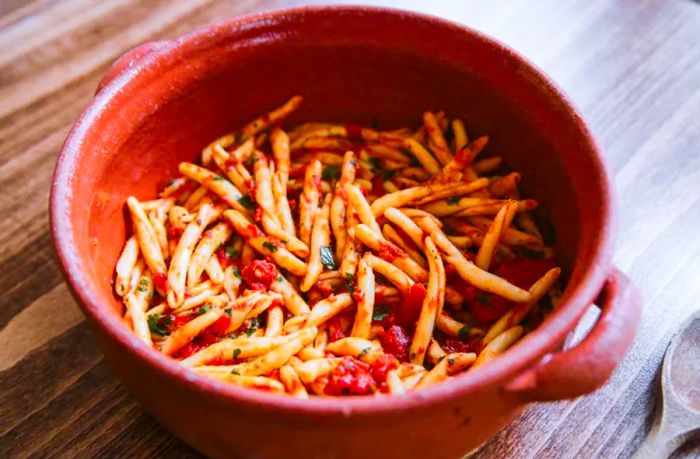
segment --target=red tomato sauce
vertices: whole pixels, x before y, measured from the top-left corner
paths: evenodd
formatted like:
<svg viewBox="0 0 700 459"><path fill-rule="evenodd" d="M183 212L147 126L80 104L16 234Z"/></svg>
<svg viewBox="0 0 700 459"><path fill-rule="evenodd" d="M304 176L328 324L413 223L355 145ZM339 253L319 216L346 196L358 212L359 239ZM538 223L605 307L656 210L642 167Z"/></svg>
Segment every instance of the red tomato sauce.
<svg viewBox="0 0 700 459"><path fill-rule="evenodd" d="M382 177L378 175L375 175L372 179L371 184L372 182L372 185L371 194L377 196L381 196L385 194L385 191L383 187L383 183L384 181Z"/></svg>
<svg viewBox="0 0 700 459"><path fill-rule="evenodd" d="M448 275L448 281L457 291L463 295L465 303L476 320L484 325L496 320L514 306L513 302L494 294L477 289L460 278L456 275ZM524 289L528 289L551 268L555 267L554 260L550 259L539 260L527 258L509 258L501 261L494 267L493 272L513 284Z"/></svg>
<svg viewBox="0 0 700 459"><path fill-rule="evenodd" d="M382 243L378 251L379 256L385 260L389 262L393 262L397 258L401 258L405 256L404 252L399 248L392 244Z"/></svg>

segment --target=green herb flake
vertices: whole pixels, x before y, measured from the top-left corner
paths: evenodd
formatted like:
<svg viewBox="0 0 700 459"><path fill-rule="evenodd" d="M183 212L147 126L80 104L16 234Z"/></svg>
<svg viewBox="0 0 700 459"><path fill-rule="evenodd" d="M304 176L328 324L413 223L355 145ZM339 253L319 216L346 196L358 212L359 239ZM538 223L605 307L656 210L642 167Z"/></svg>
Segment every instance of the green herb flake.
<svg viewBox="0 0 700 459"><path fill-rule="evenodd" d="M350 273L345 273L345 281L346 287L349 293L354 293L355 289L354 282L355 277L354 274Z"/></svg>
<svg viewBox="0 0 700 459"><path fill-rule="evenodd" d="M238 267L235 267L233 271L233 274L240 279L241 275L240 271Z"/></svg>
<svg viewBox="0 0 700 459"><path fill-rule="evenodd" d="M384 307L378 307L380 308L376 308L373 312L372 320L375 321L381 321L386 317L389 315L389 311Z"/></svg>
<svg viewBox="0 0 700 459"><path fill-rule="evenodd" d="M454 365L455 363L455 359L451 357L449 358L448 359L448 364L450 365Z"/></svg>
<svg viewBox="0 0 700 459"><path fill-rule="evenodd" d="M245 331L246 337L250 337L255 333L259 326L258 318L257 317L252 319L249 326Z"/></svg>
<svg viewBox="0 0 700 459"><path fill-rule="evenodd" d="M212 179L215 181L222 181L225 179L222 177L223 176L217 175Z"/></svg>
<svg viewBox="0 0 700 459"><path fill-rule="evenodd" d="M320 255L322 264L329 270L335 270L336 266L333 252L331 246L321 246L320 249Z"/></svg>
<svg viewBox="0 0 700 459"><path fill-rule="evenodd" d="M172 316L166 316L163 323L161 328L160 322L163 317L161 313L155 313L148 318L147 322L151 333L156 335L163 336L168 336L170 333L168 329L171 324L174 320Z"/></svg>
<svg viewBox="0 0 700 459"><path fill-rule="evenodd" d="M227 316L230 317L232 316L232 309L230 308L225 308L224 311Z"/></svg>
<svg viewBox="0 0 700 459"><path fill-rule="evenodd" d="M483 305L487 306L490 305L490 294L481 292L475 296L476 301L477 301Z"/></svg>
<svg viewBox="0 0 700 459"><path fill-rule="evenodd" d="M263 247L269 251L269 252L274 253L278 248L274 243L267 241L266 241L262 243Z"/></svg>
<svg viewBox="0 0 700 459"><path fill-rule="evenodd" d="M198 313L199 315L203 315L210 310L211 310L212 306L208 305L199 309Z"/></svg>
<svg viewBox="0 0 700 459"><path fill-rule="evenodd" d="M249 194L244 195L238 199L239 204L243 207L247 209L254 209L256 206L256 204L252 199Z"/></svg>
<svg viewBox="0 0 700 459"><path fill-rule="evenodd" d="M276 280L278 282L283 282L283 277L280 275L279 275Z"/></svg>
<svg viewBox="0 0 700 459"><path fill-rule="evenodd" d="M459 202L461 198L459 196L455 196L447 199L447 204L450 205L457 205Z"/></svg>
<svg viewBox="0 0 700 459"><path fill-rule="evenodd" d="M233 244L228 245L224 247L224 252L227 258L231 259L235 258L238 254L238 252Z"/></svg>
<svg viewBox="0 0 700 459"><path fill-rule="evenodd" d="M233 358L234 360L238 358L238 357L241 353L242 352L240 348L235 348L233 352Z"/></svg>
<svg viewBox="0 0 700 459"><path fill-rule="evenodd" d="M357 355L357 357L355 358L360 359L369 353L371 349L371 347L368 347L364 349Z"/></svg>
<svg viewBox="0 0 700 459"><path fill-rule="evenodd" d="M328 181L334 180L338 178L340 175L340 171L338 167L334 166L327 166L323 169L322 174L322 179Z"/></svg>
<svg viewBox="0 0 700 459"><path fill-rule="evenodd" d="M255 162L257 159L255 154L253 152L247 159L247 164L248 168L252 168L253 167Z"/></svg>
<svg viewBox="0 0 700 459"><path fill-rule="evenodd" d="M231 369L231 373L235 375L240 375L240 373L237 369L233 369L232 371Z"/></svg>
<svg viewBox="0 0 700 459"><path fill-rule="evenodd" d="M144 277L142 277L139 282L138 287L135 289L140 292L147 292L150 284L148 278Z"/></svg>
<svg viewBox="0 0 700 459"><path fill-rule="evenodd" d="M471 327L467 325L464 325L459 329L458 334L459 337L464 339L464 338L468 337L471 331Z"/></svg>

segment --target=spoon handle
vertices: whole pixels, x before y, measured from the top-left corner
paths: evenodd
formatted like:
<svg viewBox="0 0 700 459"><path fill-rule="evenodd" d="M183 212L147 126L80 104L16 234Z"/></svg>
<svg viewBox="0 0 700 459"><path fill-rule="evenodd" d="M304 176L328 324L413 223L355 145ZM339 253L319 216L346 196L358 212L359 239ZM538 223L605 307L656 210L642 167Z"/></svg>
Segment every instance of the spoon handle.
<svg viewBox="0 0 700 459"><path fill-rule="evenodd" d="M678 435L677 433L671 432L661 423L656 421L654 425L639 448L634 455L632 459L664 459L670 457L672 453L684 443L684 435Z"/></svg>

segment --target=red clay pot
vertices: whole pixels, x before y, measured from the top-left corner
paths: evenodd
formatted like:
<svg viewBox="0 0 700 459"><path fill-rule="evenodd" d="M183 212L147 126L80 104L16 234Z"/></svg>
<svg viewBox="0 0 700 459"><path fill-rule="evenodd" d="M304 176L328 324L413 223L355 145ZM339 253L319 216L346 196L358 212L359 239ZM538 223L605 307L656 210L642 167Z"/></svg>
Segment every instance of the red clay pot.
<svg viewBox="0 0 700 459"><path fill-rule="evenodd" d="M594 390L605 382L631 342L639 320L640 300L624 275L611 266L614 222L614 203L611 183L598 148L577 111L544 74L511 50L473 30L443 20L402 11L360 7L321 7L293 9L244 17L209 26L173 41L150 43L125 54L108 73L98 93L71 130L57 162L51 197L51 220L54 242L66 279L92 327L100 347L114 371L150 413L175 434L204 453L216 457L459 457L481 443L519 414L527 402L575 397ZM305 96L304 106L288 123L317 120L359 123L378 121L382 128L416 124L424 109L445 110L449 116L463 118L471 135L490 134L489 150L505 157L508 166L522 173L524 193L539 200L556 233L556 247L569 281L560 308L540 327L492 364L428 389L393 397L316 398L306 401L223 384L198 376L143 345L126 327L112 289L113 268L126 236L124 202L129 193L141 198L153 197L166 180L175 176L178 162L197 157L204 144L296 94ZM573 349L560 351L563 341L590 304L597 300L604 312L589 337Z"/></svg>

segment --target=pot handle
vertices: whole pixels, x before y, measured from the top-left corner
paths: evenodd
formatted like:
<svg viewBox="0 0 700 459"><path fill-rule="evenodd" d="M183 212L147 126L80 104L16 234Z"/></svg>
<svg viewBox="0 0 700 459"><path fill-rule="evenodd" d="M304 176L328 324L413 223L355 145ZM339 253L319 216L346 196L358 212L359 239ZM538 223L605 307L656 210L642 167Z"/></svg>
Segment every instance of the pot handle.
<svg viewBox="0 0 700 459"><path fill-rule="evenodd" d="M640 295L627 276L614 267L613 272L607 280L597 302L602 311L601 315L588 336L576 346L568 350L546 355L536 367L527 370L506 385L505 390L527 401L549 401L573 398L592 392L605 384L633 341L641 316L641 300Z"/></svg>
<svg viewBox="0 0 700 459"><path fill-rule="evenodd" d="M173 42L169 40L161 40L148 42L137 46L127 51L115 60L107 70L104 75L97 88L96 93L98 93L106 86L115 79L127 69L134 66L141 60L150 54L155 51L160 51L168 48L172 46Z"/></svg>

